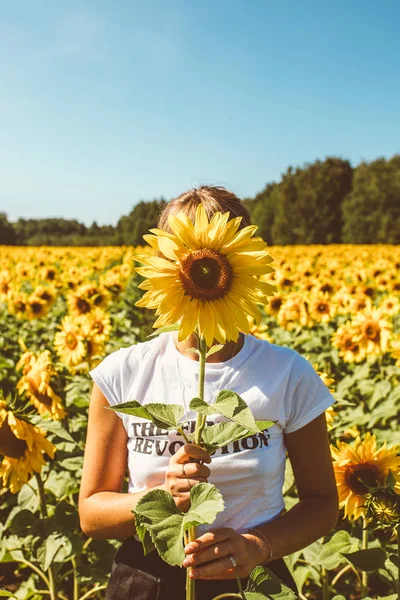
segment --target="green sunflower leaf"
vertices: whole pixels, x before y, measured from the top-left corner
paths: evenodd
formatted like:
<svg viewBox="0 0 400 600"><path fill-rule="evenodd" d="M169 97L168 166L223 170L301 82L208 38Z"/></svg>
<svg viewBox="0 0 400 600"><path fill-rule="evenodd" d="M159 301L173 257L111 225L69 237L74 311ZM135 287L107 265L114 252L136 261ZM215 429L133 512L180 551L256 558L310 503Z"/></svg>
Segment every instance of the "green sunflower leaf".
<svg viewBox="0 0 400 600"><path fill-rule="evenodd" d="M190 409L205 415L211 415L220 414L232 421L248 429L249 433L258 433L261 431L257 425L251 412L245 401L235 392L227 390L222 390L218 395L214 403L211 406L199 398L192 399L189 405Z"/></svg>
<svg viewBox="0 0 400 600"><path fill-rule="evenodd" d="M317 564L329 570L335 569L344 562L343 557L347 553L352 553L359 550L360 544L358 539L350 536L348 532L344 530L340 530L333 535L328 542L322 544L320 551L317 556L314 564Z"/></svg>
<svg viewBox="0 0 400 600"><path fill-rule="evenodd" d="M144 405L142 405L135 400L106 408L109 409L126 414L146 419L151 421L158 427L164 429L175 429L180 425L180 421L184 414L184 410L182 406L175 404L171 404L167 405L159 403L151 403Z"/></svg>
<svg viewBox="0 0 400 600"><path fill-rule="evenodd" d="M247 600L259 600L259 598L273 598L277 600L294 600L297 598L296 594L281 581L271 570L266 567L259 565L253 569L249 576L247 587L245 591L245 596Z"/></svg>
<svg viewBox="0 0 400 600"><path fill-rule="evenodd" d="M220 344L212 346L207 352L206 355L207 359L210 355L211 356L219 351L223 348L223 345Z"/></svg>
<svg viewBox="0 0 400 600"><path fill-rule="evenodd" d="M193 486L190 493L191 507L187 513L183 513L177 508L172 496L164 490L153 490L143 496L136 506L134 511L137 532L146 551L149 547L148 535L157 550L164 561L173 566L181 566L185 556L183 542L183 534L189 527L204 524L209 524L213 522L217 514L223 510L224 506L221 494L211 483L200 483Z"/></svg>
<svg viewBox="0 0 400 600"><path fill-rule="evenodd" d="M39 415L35 415L30 418L30 422L34 425L46 431L47 432L55 434L58 437L72 443L76 444L74 439L67 430L63 427L59 421L55 421L47 418L44 418Z"/></svg>
<svg viewBox="0 0 400 600"><path fill-rule="evenodd" d="M373 571L379 569L384 569L387 556L385 551L381 548L372 548L351 553L343 553L343 554L351 564L364 571Z"/></svg>
<svg viewBox="0 0 400 600"><path fill-rule="evenodd" d="M164 333L175 331L178 331L180 328L180 324L172 324L174 325L169 325L159 328L154 332L151 334L146 337L148 338L152 338Z"/></svg>
<svg viewBox="0 0 400 600"><path fill-rule="evenodd" d="M205 427L202 434L202 440L207 450L213 452L217 449L244 438L252 434L253 432L239 424L231 421L224 421ZM274 423L271 421L257 421L256 423L260 428L259 433Z"/></svg>

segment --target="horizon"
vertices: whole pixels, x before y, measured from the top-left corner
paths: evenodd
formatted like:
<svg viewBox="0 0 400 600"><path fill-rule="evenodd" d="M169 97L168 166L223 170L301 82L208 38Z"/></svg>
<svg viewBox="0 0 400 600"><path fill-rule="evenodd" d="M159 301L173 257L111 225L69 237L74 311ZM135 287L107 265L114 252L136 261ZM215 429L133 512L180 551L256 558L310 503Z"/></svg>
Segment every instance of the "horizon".
<svg viewBox="0 0 400 600"><path fill-rule="evenodd" d="M400 6L392 0L382 3L338 0L333 6L322 6L314 0L300 4L290 0L282 6L257 0L248 8L239 0L189 5L182 0L171 0L167 5L159 0L151 0L145 5L119 0L111 6L105 0L36 5L25 0L0 6L0 77L3 84L0 105L2 183L0 209L10 220L48 218L75 219L83 224L114 225L139 202L163 198L168 200L199 184L223 185L242 198L256 196L269 182L278 181L289 166L297 167L333 156L348 160L352 166L399 154L400 40L397 30Z"/></svg>

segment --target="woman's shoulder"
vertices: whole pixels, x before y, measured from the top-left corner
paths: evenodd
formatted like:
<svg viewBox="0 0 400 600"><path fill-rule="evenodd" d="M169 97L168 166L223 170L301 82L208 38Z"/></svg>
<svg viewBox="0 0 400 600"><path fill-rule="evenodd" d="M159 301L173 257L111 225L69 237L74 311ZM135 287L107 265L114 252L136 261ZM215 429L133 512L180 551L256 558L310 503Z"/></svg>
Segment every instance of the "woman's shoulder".
<svg viewBox="0 0 400 600"><path fill-rule="evenodd" d="M123 371L127 368L132 371L136 365L142 365L149 357L158 355L163 351L166 340L162 339L164 336L157 336L155 338L134 344L127 347L122 347L110 353L91 371L91 374L97 371L110 374Z"/></svg>
<svg viewBox="0 0 400 600"><path fill-rule="evenodd" d="M249 354L257 355L257 358L262 358L270 364L280 363L290 364L297 367L302 361L306 359L293 348L283 345L276 344L268 340L261 339L250 335L248 335L249 340L250 350Z"/></svg>

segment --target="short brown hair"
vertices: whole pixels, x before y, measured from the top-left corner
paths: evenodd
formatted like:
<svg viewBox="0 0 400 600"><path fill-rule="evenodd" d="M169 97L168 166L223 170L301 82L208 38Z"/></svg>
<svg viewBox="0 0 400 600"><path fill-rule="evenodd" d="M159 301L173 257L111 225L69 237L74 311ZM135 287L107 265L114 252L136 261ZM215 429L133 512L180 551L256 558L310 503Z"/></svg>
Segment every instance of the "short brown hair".
<svg viewBox="0 0 400 600"><path fill-rule="evenodd" d="M199 204L203 205L209 219L217 212L230 213L229 219L237 217L242 217L239 230L251 224L249 213L238 197L232 192L220 186L201 186L185 192L178 197L168 202L161 213L158 223L158 227L163 230L172 233L168 222L168 217L182 211L194 222L196 211Z"/></svg>

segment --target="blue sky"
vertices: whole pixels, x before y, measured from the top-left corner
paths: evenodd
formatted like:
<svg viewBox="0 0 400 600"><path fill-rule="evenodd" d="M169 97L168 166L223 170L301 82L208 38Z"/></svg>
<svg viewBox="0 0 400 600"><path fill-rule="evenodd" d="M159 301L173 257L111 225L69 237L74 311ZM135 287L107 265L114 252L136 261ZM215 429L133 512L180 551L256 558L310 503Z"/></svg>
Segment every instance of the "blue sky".
<svg viewBox="0 0 400 600"><path fill-rule="evenodd" d="M204 0L198 3L191 0L108 0L12 1L0 0L0 211L7 212L9 219L45 217L75 218L86 223L113 224L137 202L165 196L168 200L186 189L204 183L224 185L242 197L254 195L270 181L278 180L287 167L334 155L349 159L354 164L381 156L389 157L400 151L400 38L398 31L400 4L397 0L336 0L330 3L310 0Z"/></svg>

